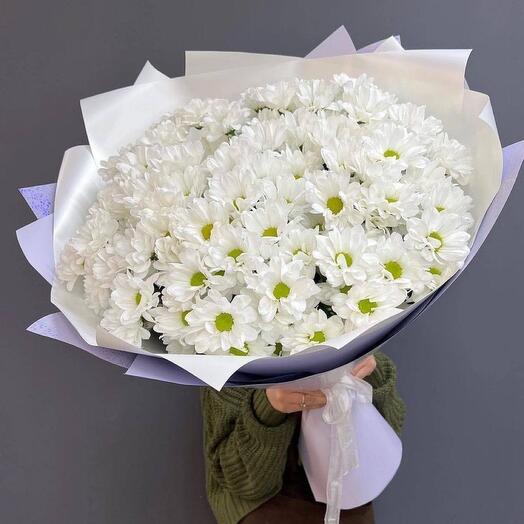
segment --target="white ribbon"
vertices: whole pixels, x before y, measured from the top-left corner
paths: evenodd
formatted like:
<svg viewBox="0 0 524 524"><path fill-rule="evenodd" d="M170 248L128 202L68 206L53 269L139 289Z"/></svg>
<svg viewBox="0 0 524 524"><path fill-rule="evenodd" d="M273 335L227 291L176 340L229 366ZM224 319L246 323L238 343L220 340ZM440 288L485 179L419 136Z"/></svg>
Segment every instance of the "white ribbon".
<svg viewBox="0 0 524 524"><path fill-rule="evenodd" d="M322 390L326 396L327 402L323 410L322 417L325 422L331 426L329 467L326 490L326 511L324 524L339 524L343 478L351 470L358 467L358 453L352 417L352 407L355 400L367 403L372 403L372 385L346 372L337 383L330 387Z"/></svg>

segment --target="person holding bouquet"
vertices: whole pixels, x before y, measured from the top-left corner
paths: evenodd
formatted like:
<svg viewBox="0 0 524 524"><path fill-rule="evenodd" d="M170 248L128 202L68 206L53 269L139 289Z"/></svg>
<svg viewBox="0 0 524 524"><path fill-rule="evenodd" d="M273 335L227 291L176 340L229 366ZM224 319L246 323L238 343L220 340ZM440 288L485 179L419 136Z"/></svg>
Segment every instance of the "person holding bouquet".
<svg viewBox="0 0 524 524"><path fill-rule="evenodd" d="M296 391L279 388L262 389L240 388L224 388L221 392L205 387L202 391L202 401L207 497L218 524L270 524L283 523L318 524L324 521L325 505L315 501L299 459L297 446L300 429L300 415L303 410L322 408L326 401L323 391ZM373 388L373 404L396 432L400 433L404 420L405 406L396 389L396 369L392 360L383 353L377 352L356 365L351 372L356 376L369 382ZM341 511L340 524L374 524L372 502L360 507Z"/></svg>

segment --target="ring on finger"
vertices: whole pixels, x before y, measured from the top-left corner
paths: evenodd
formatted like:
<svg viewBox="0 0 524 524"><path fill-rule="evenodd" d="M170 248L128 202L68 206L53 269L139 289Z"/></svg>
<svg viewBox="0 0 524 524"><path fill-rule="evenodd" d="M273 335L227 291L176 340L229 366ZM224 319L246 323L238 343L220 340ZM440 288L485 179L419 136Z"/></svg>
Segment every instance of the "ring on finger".
<svg viewBox="0 0 524 524"><path fill-rule="evenodd" d="M305 397L305 393L302 393L302 400L300 405L301 409L305 409L307 407L306 404Z"/></svg>

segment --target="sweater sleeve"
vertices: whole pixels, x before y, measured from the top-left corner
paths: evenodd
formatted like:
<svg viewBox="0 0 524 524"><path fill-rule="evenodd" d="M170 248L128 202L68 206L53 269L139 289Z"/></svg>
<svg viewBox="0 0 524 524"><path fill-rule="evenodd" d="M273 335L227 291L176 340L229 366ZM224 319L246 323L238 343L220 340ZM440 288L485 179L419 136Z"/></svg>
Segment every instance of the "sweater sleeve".
<svg viewBox="0 0 524 524"><path fill-rule="evenodd" d="M210 474L222 488L246 500L257 500L272 496L281 489L283 472L286 464L288 448L298 420L296 417L283 414L275 410L268 401L265 391L245 388L225 388L220 392L204 387L202 401L204 428L204 438L205 454Z"/></svg>
<svg viewBox="0 0 524 524"><path fill-rule="evenodd" d="M378 351L374 353L377 362L377 366L373 373L365 379L373 386L373 403L377 409L395 431L398 435L401 432L405 416L405 405L398 393L396 386L397 373L395 365L391 359L382 352Z"/></svg>

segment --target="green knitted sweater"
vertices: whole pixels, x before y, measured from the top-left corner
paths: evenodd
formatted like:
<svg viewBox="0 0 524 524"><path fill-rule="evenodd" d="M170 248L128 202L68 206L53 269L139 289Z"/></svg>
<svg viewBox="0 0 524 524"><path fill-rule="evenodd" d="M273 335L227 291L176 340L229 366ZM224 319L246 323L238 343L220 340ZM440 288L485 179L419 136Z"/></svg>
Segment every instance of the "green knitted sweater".
<svg viewBox="0 0 524 524"><path fill-rule="evenodd" d="M202 388L202 405L204 429L204 449L206 472L206 489L209 503L219 524L236 524L246 515L279 492L282 487L282 478L292 437L300 418L297 414L287 415L276 411L269 402L264 389L238 388L224 388L220 393L210 388ZM403 424L405 410L404 405L395 388L396 370L392 361L381 352L376 352L377 368L366 380L373 386L373 403L398 434Z"/></svg>

